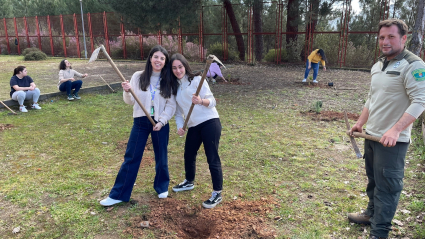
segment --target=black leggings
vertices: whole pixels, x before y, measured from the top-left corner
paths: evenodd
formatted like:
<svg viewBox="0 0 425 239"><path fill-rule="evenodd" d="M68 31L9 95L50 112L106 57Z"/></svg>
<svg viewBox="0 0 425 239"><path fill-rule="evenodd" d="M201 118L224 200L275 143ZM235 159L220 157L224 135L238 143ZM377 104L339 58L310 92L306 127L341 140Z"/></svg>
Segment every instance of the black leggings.
<svg viewBox="0 0 425 239"><path fill-rule="evenodd" d="M185 162L186 180L190 181L194 181L196 172L196 159L197 153L202 143L204 144L204 148L211 175L213 186L213 190L218 191L222 190L223 181L223 177L220 158L218 152L219 142L221 134L221 124L219 118L215 118L204 122L196 126L189 128L188 131L185 144L185 151L184 156Z"/></svg>

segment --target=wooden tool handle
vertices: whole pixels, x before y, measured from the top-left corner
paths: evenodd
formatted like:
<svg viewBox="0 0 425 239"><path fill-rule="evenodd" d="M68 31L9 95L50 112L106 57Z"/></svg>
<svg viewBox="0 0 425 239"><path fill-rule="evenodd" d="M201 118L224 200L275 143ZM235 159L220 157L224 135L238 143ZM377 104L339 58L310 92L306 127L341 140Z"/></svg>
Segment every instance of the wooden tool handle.
<svg viewBox="0 0 425 239"><path fill-rule="evenodd" d="M3 105L10 111L14 114L16 114L14 115L18 114L11 109L5 104L1 101L0 102L2 105Z"/></svg>
<svg viewBox="0 0 425 239"><path fill-rule="evenodd" d="M119 76L122 81L122 82L126 82L126 80L120 71L110 57L103 45L99 46L101 47L103 51L109 62ZM130 92L136 101L140 106L149 120L152 124L154 126L156 126L155 122L153 120L150 115L150 114L145 108L132 89L130 89Z"/></svg>
<svg viewBox="0 0 425 239"><path fill-rule="evenodd" d="M195 95L198 96L203 84L205 78L208 71L213 60L214 59L209 57L206 62L205 68L201 79L196 92ZM187 124L193 110L195 104L193 102L188 113L186 117L186 119L183 126L183 130L185 130L187 126Z"/></svg>
<svg viewBox="0 0 425 239"><path fill-rule="evenodd" d="M370 140L374 141L379 142L381 138L379 137L374 136L363 133L357 132L353 132L353 134L355 137L359 137ZM347 131L347 135L351 136L350 135L350 131Z"/></svg>

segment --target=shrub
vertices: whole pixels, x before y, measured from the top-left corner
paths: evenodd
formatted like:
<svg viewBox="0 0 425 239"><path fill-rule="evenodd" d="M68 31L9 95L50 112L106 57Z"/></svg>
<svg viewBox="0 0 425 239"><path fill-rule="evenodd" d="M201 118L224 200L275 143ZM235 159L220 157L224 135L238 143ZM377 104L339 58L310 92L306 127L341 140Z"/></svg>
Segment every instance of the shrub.
<svg viewBox="0 0 425 239"><path fill-rule="evenodd" d="M24 55L24 56L32 52L39 52L41 51L37 48L33 47L34 48L27 48L22 51L22 55Z"/></svg>
<svg viewBox="0 0 425 239"><path fill-rule="evenodd" d="M47 55L43 52L39 51L32 51L34 52L29 52L29 53L25 55L24 60L27 61L34 61L45 60L47 59Z"/></svg>
<svg viewBox="0 0 425 239"><path fill-rule="evenodd" d="M207 54L211 54L217 56L218 58L222 58L223 56L223 48L221 43L219 42L217 42L209 46L209 48ZM238 54L236 51L229 49L228 50L228 60L233 61L237 61L239 58Z"/></svg>
<svg viewBox="0 0 425 239"><path fill-rule="evenodd" d="M265 55L264 60L264 61L269 62L276 62L276 49L270 49L268 53ZM282 49L281 47L281 59L282 61L286 61L287 59L287 54L286 49Z"/></svg>

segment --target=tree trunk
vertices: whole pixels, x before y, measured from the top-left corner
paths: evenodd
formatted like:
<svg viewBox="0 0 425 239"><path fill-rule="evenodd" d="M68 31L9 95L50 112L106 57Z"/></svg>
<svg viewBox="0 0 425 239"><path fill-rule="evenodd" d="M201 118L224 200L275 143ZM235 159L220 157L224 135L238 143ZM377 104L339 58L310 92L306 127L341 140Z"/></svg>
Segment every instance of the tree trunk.
<svg viewBox="0 0 425 239"><path fill-rule="evenodd" d="M288 0L287 7L287 15L286 32L298 32L298 27L300 18L299 5L301 4L300 0ZM288 48L292 47L290 44L291 42L296 43L297 39L297 34L286 34L286 44L287 42L286 48Z"/></svg>
<svg viewBox="0 0 425 239"><path fill-rule="evenodd" d="M245 59L245 48L243 38L241 34L240 28L239 26L230 1L231 0L223 0L224 6L227 12L233 31L236 34L235 37L239 53L239 57L241 61L244 61Z"/></svg>
<svg viewBox="0 0 425 239"><path fill-rule="evenodd" d="M308 48L308 44L310 41L310 37L315 37L313 36L309 36L308 32L314 32L318 21L318 20L320 1L314 0L309 0L312 5L312 9L310 9L310 3L308 6L308 13L306 21L306 29L305 42L304 47L301 53L301 59L305 60L304 58L305 52Z"/></svg>
<svg viewBox="0 0 425 239"><path fill-rule="evenodd" d="M425 15L425 0L418 0L418 8L414 27L413 29L412 38L409 45L408 50L415 54L419 56L422 48L422 37L424 33Z"/></svg>
<svg viewBox="0 0 425 239"><path fill-rule="evenodd" d="M254 32L259 33L263 32L262 31L262 18L263 4L262 0L254 0L253 12L254 28ZM262 61L263 45L264 45L263 40L263 36L261 35L255 35L255 57L258 62Z"/></svg>

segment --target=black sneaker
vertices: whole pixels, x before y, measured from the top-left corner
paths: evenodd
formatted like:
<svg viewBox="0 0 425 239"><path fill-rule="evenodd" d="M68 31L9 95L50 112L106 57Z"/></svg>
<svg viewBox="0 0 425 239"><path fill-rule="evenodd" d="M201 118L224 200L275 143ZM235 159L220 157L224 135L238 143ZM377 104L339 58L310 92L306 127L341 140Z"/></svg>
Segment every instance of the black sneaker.
<svg viewBox="0 0 425 239"><path fill-rule="evenodd" d="M194 189L194 183L186 180L186 178L183 182L175 186L174 186L172 190L175 192L190 190Z"/></svg>
<svg viewBox="0 0 425 239"><path fill-rule="evenodd" d="M220 193L213 191L211 198L204 202L202 203L203 207L208 208L213 208L222 201L221 191Z"/></svg>
<svg viewBox="0 0 425 239"><path fill-rule="evenodd" d="M74 93L73 95L73 99L74 98L78 100L82 98L77 94L79 93Z"/></svg>

